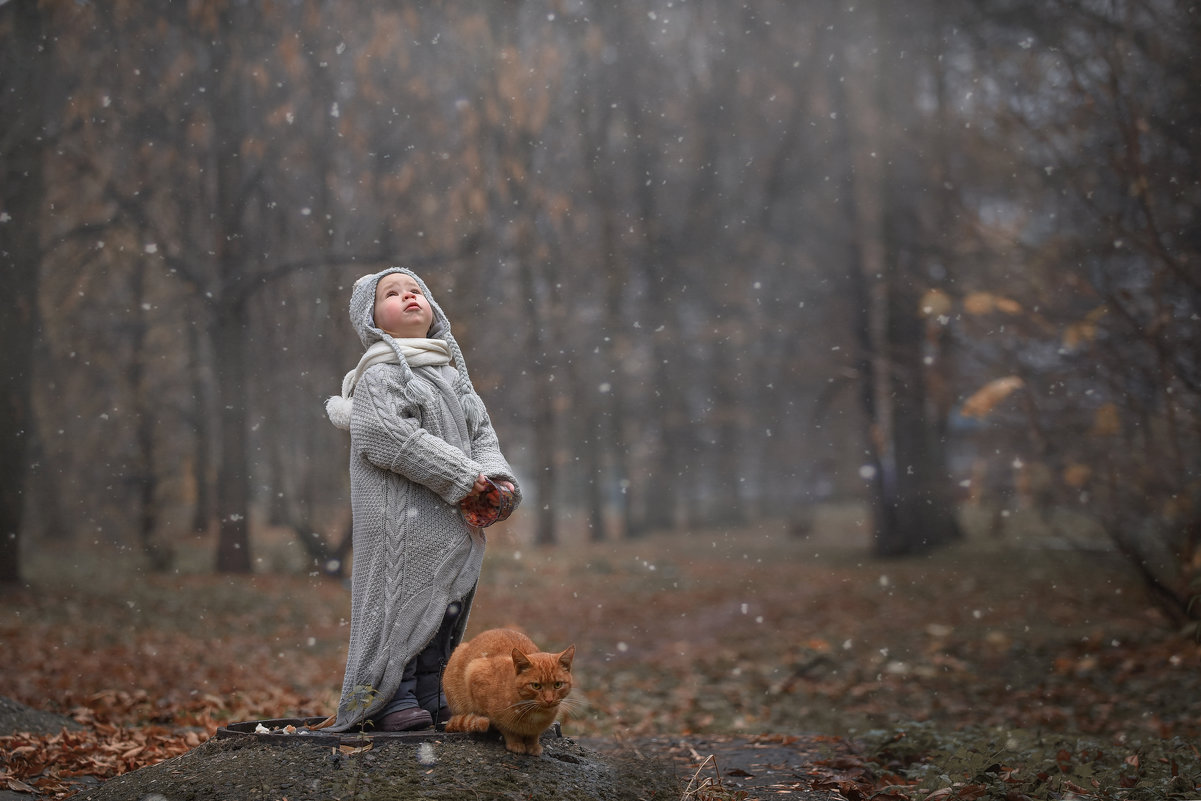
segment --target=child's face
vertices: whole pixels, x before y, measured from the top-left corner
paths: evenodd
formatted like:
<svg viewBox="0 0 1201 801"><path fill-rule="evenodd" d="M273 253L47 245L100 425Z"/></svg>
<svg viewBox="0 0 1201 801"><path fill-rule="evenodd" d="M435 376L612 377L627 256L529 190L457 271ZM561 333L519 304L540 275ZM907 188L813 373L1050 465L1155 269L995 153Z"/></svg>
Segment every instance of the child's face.
<svg viewBox="0 0 1201 801"><path fill-rule="evenodd" d="M389 273L377 283L373 316L376 326L394 337L401 338L426 338L433 321L433 311L416 280L405 273Z"/></svg>

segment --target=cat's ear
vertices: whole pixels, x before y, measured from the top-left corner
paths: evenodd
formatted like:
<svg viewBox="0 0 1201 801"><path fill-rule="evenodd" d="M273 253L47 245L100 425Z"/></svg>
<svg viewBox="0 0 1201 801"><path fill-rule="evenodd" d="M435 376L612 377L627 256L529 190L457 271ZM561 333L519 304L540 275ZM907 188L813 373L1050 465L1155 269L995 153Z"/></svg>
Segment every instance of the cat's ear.
<svg viewBox="0 0 1201 801"><path fill-rule="evenodd" d="M532 663L528 657L519 649L514 646L512 653L512 657L516 671L518 674L532 667Z"/></svg>
<svg viewBox="0 0 1201 801"><path fill-rule="evenodd" d="M558 655L558 663L566 670L570 671L575 651L575 647L574 644Z"/></svg>

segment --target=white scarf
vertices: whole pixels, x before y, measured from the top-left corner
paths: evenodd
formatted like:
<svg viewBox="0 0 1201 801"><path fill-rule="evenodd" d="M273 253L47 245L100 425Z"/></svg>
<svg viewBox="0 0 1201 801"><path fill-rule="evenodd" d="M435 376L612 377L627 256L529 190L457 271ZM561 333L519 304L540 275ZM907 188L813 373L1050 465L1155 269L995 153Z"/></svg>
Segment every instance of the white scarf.
<svg viewBox="0 0 1201 801"><path fill-rule="evenodd" d="M349 429L353 390L365 371L373 365L384 363L399 363L400 359L395 350L388 342L381 341L371 344L355 368L347 373L343 380L341 395L331 396L326 402L327 414L334 425L345 430ZM393 339L410 368L451 364L451 354L446 340L421 338Z"/></svg>

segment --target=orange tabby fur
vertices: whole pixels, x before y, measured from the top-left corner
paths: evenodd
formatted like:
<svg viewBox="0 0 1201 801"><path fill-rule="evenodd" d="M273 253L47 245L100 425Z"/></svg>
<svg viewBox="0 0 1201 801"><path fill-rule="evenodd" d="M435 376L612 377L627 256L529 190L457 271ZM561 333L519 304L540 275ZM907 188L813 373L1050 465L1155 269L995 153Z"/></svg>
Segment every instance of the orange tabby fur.
<svg viewBox="0 0 1201 801"><path fill-rule="evenodd" d="M460 731L485 732L490 726L502 732L508 751L520 754L539 755L542 750L538 737L555 722L562 703L572 689L571 666L574 655L574 644L559 654L540 652L530 638L520 632L493 628L456 647L448 662L443 677L443 686L452 714L445 729L449 732Z"/></svg>

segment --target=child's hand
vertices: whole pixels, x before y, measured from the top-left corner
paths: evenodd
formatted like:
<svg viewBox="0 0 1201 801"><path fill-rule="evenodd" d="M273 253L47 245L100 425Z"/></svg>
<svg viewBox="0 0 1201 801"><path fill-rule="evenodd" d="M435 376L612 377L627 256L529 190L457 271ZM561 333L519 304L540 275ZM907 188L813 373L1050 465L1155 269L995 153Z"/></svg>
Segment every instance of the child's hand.
<svg viewBox="0 0 1201 801"><path fill-rule="evenodd" d="M477 478L469 494L473 497L485 492L489 489L489 483L487 478L481 473ZM505 488L510 492L515 492L515 487L510 481L498 481L494 484Z"/></svg>
<svg viewBox="0 0 1201 801"><path fill-rule="evenodd" d="M471 525L483 528L506 519L512 511L516 501L515 491L511 482L505 481L492 482L482 474L474 482L471 492L460 501L459 505L465 520Z"/></svg>

